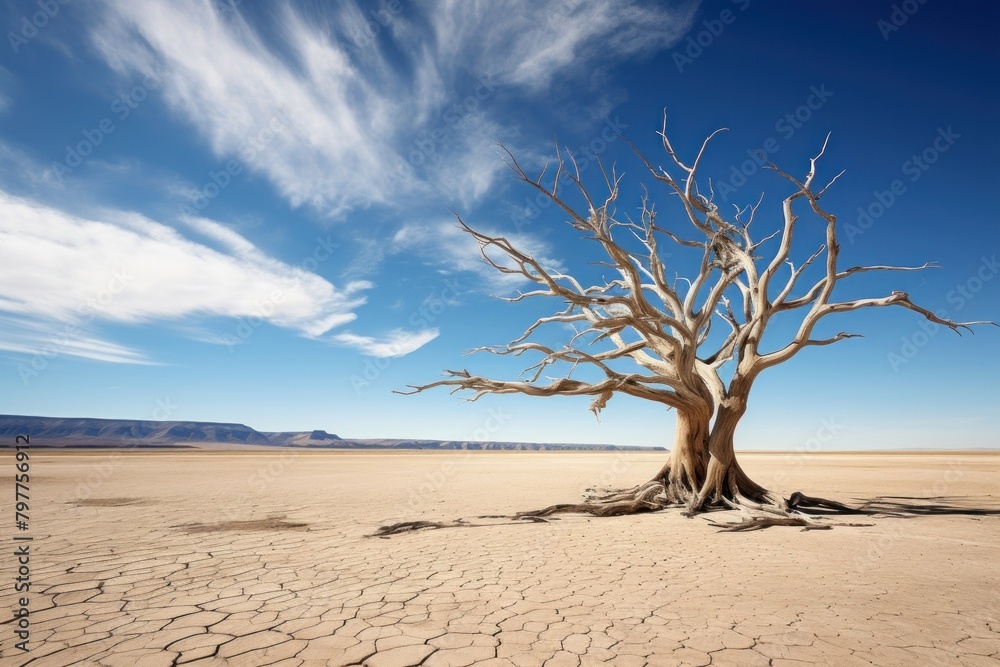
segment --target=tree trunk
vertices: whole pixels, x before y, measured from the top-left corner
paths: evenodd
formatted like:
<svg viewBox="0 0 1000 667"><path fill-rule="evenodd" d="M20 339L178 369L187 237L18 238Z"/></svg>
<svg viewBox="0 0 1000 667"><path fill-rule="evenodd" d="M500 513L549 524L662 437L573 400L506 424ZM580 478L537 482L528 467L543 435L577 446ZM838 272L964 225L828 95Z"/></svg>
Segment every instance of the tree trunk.
<svg viewBox="0 0 1000 667"><path fill-rule="evenodd" d="M728 501L736 502L747 500L756 503L771 502L768 490L752 481L740 466L736 458L734 447L734 435L739 422L746 410L746 398L731 398L719 408L709 439L709 461L705 477L699 493L693 499L688 509L692 511L700 511L708 504L724 504Z"/></svg>
<svg viewBox="0 0 1000 667"><path fill-rule="evenodd" d="M709 462L710 410L678 411L674 444L667 462L653 479L662 483L668 503L686 503L702 486Z"/></svg>
<svg viewBox="0 0 1000 667"><path fill-rule="evenodd" d="M560 504L533 511L518 513L517 518L543 517L563 513L586 513L598 516L615 516L662 509L669 506L686 505L690 512L702 511L706 506L772 502L768 491L751 480L736 461L733 445L735 430L745 411L745 401L728 399L719 409L714 424L710 424L712 411L709 406L678 410L674 445L667 462L651 480L642 485L588 496L584 503Z"/></svg>

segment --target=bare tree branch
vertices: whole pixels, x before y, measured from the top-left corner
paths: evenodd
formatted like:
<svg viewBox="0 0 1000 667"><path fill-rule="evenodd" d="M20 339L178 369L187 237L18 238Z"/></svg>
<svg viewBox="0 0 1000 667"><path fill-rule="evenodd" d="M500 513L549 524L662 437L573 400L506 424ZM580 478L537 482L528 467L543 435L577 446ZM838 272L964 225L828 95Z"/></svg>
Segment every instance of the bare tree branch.
<svg viewBox="0 0 1000 667"><path fill-rule="evenodd" d="M832 314L896 305L957 332L993 322L950 320L918 304L900 290L883 297L836 301L832 297L838 282L858 274L880 271L911 272L937 267L932 262L917 266L869 265L840 269L837 218L818 203L843 172L816 190L820 162L829 144L828 134L801 180L764 158L766 167L781 176L790 186L780 204L779 228L755 242L750 230L764 199L736 209L729 219L718 210L710 181L707 198L699 192L699 171L710 142L722 129L706 137L691 163L682 159L666 133L666 112L658 135L668 159L667 168L655 166L631 141L622 136L653 179L680 203L682 231L673 220L665 222L643 187L639 220L616 212L623 176L597 159L604 190L591 192L582 180L582 169L572 153L556 145L555 168L550 176L548 163L535 178L529 175L510 150L501 144L505 161L518 179L567 214L569 226L603 251L599 263L617 274L589 286L574 274L552 270L502 236L476 231L455 214L461 229L477 240L482 260L502 274L519 276L537 288L501 298L510 303L547 297L561 304L552 314L541 316L508 344L476 348L472 352L533 359L518 380L498 380L460 371L446 371L447 378L396 393L413 394L439 387L472 392L469 402L490 394L591 396L590 408L597 416L616 393L646 399L677 410L677 431L670 459L653 480L624 494L611 494L609 504L555 505L537 515L580 510L600 516L649 510L682 501L693 512L710 505L747 508L787 516L796 503L774 506L767 490L754 483L738 465L732 442L753 385L761 371L789 360L803 348L827 346L862 334L843 332L825 338L813 335L816 325ZM774 315L798 310L800 320L792 339L768 353L758 349ZM822 224L823 242L800 262L792 258L799 224ZM662 251L663 236L678 250L690 255L698 271L687 277L677 275L670 256ZM546 324L574 329L559 347L539 337ZM800 294L806 271L820 272L822 276ZM778 240L767 258L756 256L773 238ZM813 525L801 517L787 518L796 525ZM775 282L787 266L785 283ZM727 329L712 329L718 319Z"/></svg>

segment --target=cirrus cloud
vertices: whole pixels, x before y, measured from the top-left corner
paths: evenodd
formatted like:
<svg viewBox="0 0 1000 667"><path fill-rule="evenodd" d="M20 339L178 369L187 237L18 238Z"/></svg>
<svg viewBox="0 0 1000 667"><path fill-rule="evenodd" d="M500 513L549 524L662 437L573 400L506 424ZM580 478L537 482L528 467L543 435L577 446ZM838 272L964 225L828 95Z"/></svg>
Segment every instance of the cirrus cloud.
<svg viewBox="0 0 1000 667"><path fill-rule="evenodd" d="M91 40L107 63L122 76L155 75L162 83L162 97L219 158L244 155L249 170L264 175L293 206L306 205L333 216L374 204L395 206L422 194L471 206L486 197L501 170L493 142L517 134L491 110L498 87L509 105L538 104L546 91L559 85L594 87L593 73L633 57L641 57L678 42L689 28L698 2L670 3L636 0L607 3L466 0L407 4L395 12L346 0L308 9L286 2L266 5L267 19L209 0L146 0L142 2L103 2ZM280 127L258 151L253 138L274 125L276 118Z"/></svg>

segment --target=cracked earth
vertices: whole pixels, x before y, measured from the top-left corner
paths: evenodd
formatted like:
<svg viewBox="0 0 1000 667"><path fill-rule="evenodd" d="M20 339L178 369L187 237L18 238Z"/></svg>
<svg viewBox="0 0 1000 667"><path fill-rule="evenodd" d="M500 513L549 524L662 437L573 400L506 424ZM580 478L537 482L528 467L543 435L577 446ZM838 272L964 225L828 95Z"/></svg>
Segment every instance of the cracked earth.
<svg viewBox="0 0 1000 667"><path fill-rule="evenodd" d="M360 452L40 452L32 453L30 652L17 651L8 611L0 628L0 665L199 666L232 665L294 667L337 665L397 666L772 665L1000 665L1000 515L864 519L873 526L804 532L781 527L752 533L717 533L701 519L665 513L603 519L568 517L547 523L422 531L386 539L364 537L380 525L407 520L441 520L507 513L577 499L587 486L626 486L645 480L660 467L664 453ZM785 493L797 489L847 502L882 495L932 497L968 507L1000 509L1000 455L748 454L741 459L755 480ZM13 558L0 558L0 607L15 608ZM4 466L0 495L13 498L12 466ZM4 527L13 524L12 502L0 507Z"/></svg>

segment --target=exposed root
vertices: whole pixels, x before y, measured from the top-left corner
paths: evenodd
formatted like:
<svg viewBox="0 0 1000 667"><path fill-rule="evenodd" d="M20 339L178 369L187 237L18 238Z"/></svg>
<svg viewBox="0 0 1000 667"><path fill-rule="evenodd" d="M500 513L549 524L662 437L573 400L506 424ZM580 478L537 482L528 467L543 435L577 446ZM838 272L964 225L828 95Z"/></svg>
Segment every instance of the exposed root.
<svg viewBox="0 0 1000 667"><path fill-rule="evenodd" d="M730 508L742 511L743 517L740 521L726 523L710 521L709 524L720 529L720 532L743 532L764 529L775 526L799 526L803 530L828 530L835 526L862 527L871 526L875 524L844 523L830 523L805 516L801 513L826 515L835 514L867 514L864 509L853 508L835 501L807 496L799 492L794 492L788 499L781 502L763 503L740 497L735 500L723 499ZM818 509L822 512L809 511Z"/></svg>
<svg viewBox="0 0 1000 667"><path fill-rule="evenodd" d="M506 521L499 523L470 523L461 518L455 520L449 523L445 523L419 520L402 522L380 527L373 533L364 537L377 537L385 539L393 535L414 532L425 529L464 528L483 527L501 525L512 525L527 522L546 523L550 520L536 516L482 515L476 518L485 519L505 519Z"/></svg>
<svg viewBox="0 0 1000 667"><path fill-rule="evenodd" d="M664 485L658 481L651 481L631 491L612 493L588 502L573 504L559 504L536 510L517 513L516 518L542 517L566 513L587 514L600 517L618 516L656 511L666 508L668 504L665 497L660 497L664 492Z"/></svg>
<svg viewBox="0 0 1000 667"><path fill-rule="evenodd" d="M708 522L714 527L718 527L721 532L744 532L763 529L774 526L801 526L803 531L812 530L828 530L836 526L862 527L871 526L875 524L845 523L819 523L803 517L788 517L784 518L772 517L749 517L741 521L733 523Z"/></svg>
<svg viewBox="0 0 1000 667"><path fill-rule="evenodd" d="M777 504L767 504L750 500L739 496L736 501L731 500L727 498L723 498L723 503L731 509L742 510L754 510L760 512L784 517L788 515L788 511Z"/></svg>
<svg viewBox="0 0 1000 667"><path fill-rule="evenodd" d="M748 532L778 526L799 527L803 530L827 530L833 527L869 527L875 524L864 523L828 522L828 518L834 515L849 514L876 517L904 517L946 515L1000 515L1000 508L986 507L967 507L942 503L940 498L879 497L854 507L835 501L794 492L788 499L760 500L760 493L751 498L738 491L704 503L697 511L690 511L690 498L697 498L699 493L686 489L687 498L676 499L662 479L657 479L629 489L608 490L588 489L585 503L557 504L542 509L510 515L483 515L475 518L501 520L483 523L470 523L461 518L449 523L426 521L409 521L383 526L367 537L379 537L387 540L390 536L424 530L512 525L559 520L558 514L584 514L599 517L619 516L659 511L672 507L687 507L683 514L690 517L700 513L739 510L743 515L731 522L709 520L708 524L724 532Z"/></svg>
<svg viewBox="0 0 1000 667"><path fill-rule="evenodd" d="M801 510L817 509L828 510L832 512L855 514L861 514L866 513L864 509L853 508L838 502L822 498L806 496L800 492L794 492L785 502L785 507L789 510Z"/></svg>
<svg viewBox="0 0 1000 667"><path fill-rule="evenodd" d="M586 502L616 502L634 499L637 494L641 493L642 489L649 485L637 486L625 489L606 490L602 493L595 489L588 489L584 496ZM648 484L654 484L657 482L651 482Z"/></svg>
<svg viewBox="0 0 1000 667"><path fill-rule="evenodd" d="M711 505L725 505L732 506L732 501L742 506L766 506L777 505L775 498L768 490L754 482L742 469L734 458L726 462L714 457L710 461L704 481L698 491L689 497L686 515L691 516L701 512Z"/></svg>
<svg viewBox="0 0 1000 667"><path fill-rule="evenodd" d="M425 529L437 529L446 527L446 525L438 522L420 521L407 521L380 527L372 534L367 537L385 537L391 535Z"/></svg>
<svg viewBox="0 0 1000 667"><path fill-rule="evenodd" d="M588 514L593 516L602 517L621 516L656 511L666 508L665 504L653 502L635 501L624 501L605 504L598 503L560 504L550 506L542 509L519 513L514 516L518 518L538 518L563 513Z"/></svg>
<svg viewBox="0 0 1000 667"><path fill-rule="evenodd" d="M744 532L763 529L774 526L803 526L802 530L823 530L832 528L832 524L819 524L800 517L786 517L782 518L770 516L771 517L748 517L741 521L733 523L725 523L710 521L709 525L719 528L721 532Z"/></svg>
<svg viewBox="0 0 1000 667"><path fill-rule="evenodd" d="M826 530L836 526L869 526L873 524L829 523L818 518L823 515L842 514L875 514L867 508L854 508L835 501L794 492L787 500L779 498L753 482L733 460L730 466L716 468L711 476L697 489L671 473L670 468L665 466L663 472L665 476L628 489L587 489L584 502L555 504L544 508L507 515L484 515L476 518L504 521L487 523L469 523L460 518L450 523L426 521L408 521L381 527L369 537L386 537L427 529L511 525L526 522L544 522L557 519L560 514L581 514L599 517L610 517L655 512L672 507L683 507L685 517L707 512L738 510L742 512L742 518L734 522L708 522L723 532L741 532L766 529L775 526L797 526L804 530Z"/></svg>

